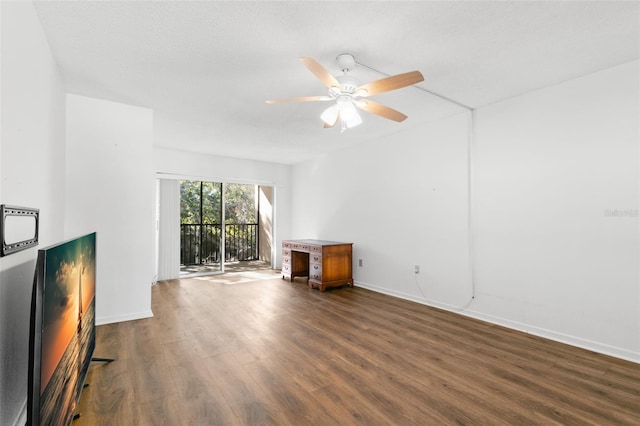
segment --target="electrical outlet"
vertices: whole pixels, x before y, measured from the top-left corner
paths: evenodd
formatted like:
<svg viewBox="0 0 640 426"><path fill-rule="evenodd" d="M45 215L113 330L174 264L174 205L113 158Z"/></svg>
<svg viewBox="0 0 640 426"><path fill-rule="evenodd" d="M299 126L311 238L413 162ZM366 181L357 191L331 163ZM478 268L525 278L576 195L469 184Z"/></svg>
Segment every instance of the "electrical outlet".
<svg viewBox="0 0 640 426"><path fill-rule="evenodd" d="M363 259L359 259L358 262L358 266L361 267L363 266Z"/></svg>
<svg viewBox="0 0 640 426"><path fill-rule="evenodd" d="M419 274L420 272L420 267L419 265L415 265L414 268L414 272L415 274Z"/></svg>

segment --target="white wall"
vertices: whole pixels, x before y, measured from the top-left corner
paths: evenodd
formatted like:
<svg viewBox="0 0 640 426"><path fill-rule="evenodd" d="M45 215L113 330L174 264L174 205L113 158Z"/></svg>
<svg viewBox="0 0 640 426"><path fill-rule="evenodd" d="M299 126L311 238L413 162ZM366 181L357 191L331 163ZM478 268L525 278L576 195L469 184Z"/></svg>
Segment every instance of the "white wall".
<svg viewBox="0 0 640 426"><path fill-rule="evenodd" d="M640 362L639 217L639 153L638 62L633 62L495 104L478 110L475 149L475 197L477 232L477 302L473 306L474 314L516 328ZM622 217L608 216L616 210L632 212Z"/></svg>
<svg viewBox="0 0 640 426"><path fill-rule="evenodd" d="M96 322L102 324L152 316L151 307L151 286L155 276L154 266L155 184L152 162L153 113L148 109L69 94L67 100L66 209L66 235L75 236L97 231L97 245Z"/></svg>
<svg viewBox="0 0 640 426"><path fill-rule="evenodd" d="M64 136L65 99L59 74L31 2L0 2L1 27L1 79L0 90L2 107L0 121L0 203L40 208L40 223L39 246L0 259L0 358L0 425L24 424L26 420L30 304L38 248L42 248L64 239Z"/></svg>
<svg viewBox="0 0 640 426"><path fill-rule="evenodd" d="M256 184L274 187L274 231L277 237L275 248L280 248L282 239L290 238L291 208L291 166L280 164L185 152L156 147L153 151L154 167L158 177L165 179L199 179L207 181ZM281 266L281 251L276 249L276 268ZM161 140L164 135L155 135ZM162 130L156 129L156 133Z"/></svg>
<svg viewBox="0 0 640 426"><path fill-rule="evenodd" d="M471 296L471 288L468 249L467 137L469 132L469 113L463 113L396 134L392 138L380 139L360 144L325 157L295 165L293 175L293 237L353 242L354 278L357 285L405 298L453 308L466 304ZM421 273L414 275L414 265L420 265ZM364 266L358 267L358 259L362 259Z"/></svg>
<svg viewBox="0 0 640 426"><path fill-rule="evenodd" d="M476 110L471 169L467 168L467 114L450 117L386 139L366 143L293 167L293 237L330 239L354 243L354 278L359 286L455 310L471 301L471 274L475 277L475 297L464 314L634 361L640 361L639 208L638 62L633 62ZM475 231L468 235L468 170L472 171L472 221ZM414 264L422 266L420 275L413 275ZM469 242L475 248L469 257Z"/></svg>

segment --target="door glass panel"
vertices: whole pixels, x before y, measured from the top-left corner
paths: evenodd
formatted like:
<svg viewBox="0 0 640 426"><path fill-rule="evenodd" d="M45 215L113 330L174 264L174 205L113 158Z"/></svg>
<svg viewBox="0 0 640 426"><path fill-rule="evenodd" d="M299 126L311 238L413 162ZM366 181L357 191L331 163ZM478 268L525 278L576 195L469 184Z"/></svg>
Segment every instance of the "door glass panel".
<svg viewBox="0 0 640 426"><path fill-rule="evenodd" d="M180 184L180 190L181 200L180 204L181 214L180 220L181 262L181 274L206 273L222 271L222 225L221 221L222 205L222 183L182 180Z"/></svg>
<svg viewBox="0 0 640 426"><path fill-rule="evenodd" d="M225 185L225 251L226 255L225 262L232 263L255 260L259 259L258 250L258 222L257 185L252 185L231 183Z"/></svg>

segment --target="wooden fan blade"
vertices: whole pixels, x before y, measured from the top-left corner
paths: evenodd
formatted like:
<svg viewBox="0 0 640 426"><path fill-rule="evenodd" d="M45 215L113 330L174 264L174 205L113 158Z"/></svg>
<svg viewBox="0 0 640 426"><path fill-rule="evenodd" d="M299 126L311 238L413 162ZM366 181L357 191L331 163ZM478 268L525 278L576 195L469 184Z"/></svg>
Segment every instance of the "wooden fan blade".
<svg viewBox="0 0 640 426"><path fill-rule="evenodd" d="M269 104L283 103L296 102L319 101L329 101L335 99L329 96L311 96L309 97L303 97L283 99L278 99L266 100L266 103Z"/></svg>
<svg viewBox="0 0 640 426"><path fill-rule="evenodd" d="M404 121L407 117L406 115L398 111L386 106L370 100L362 100L354 103L360 109L373 114L398 122Z"/></svg>
<svg viewBox="0 0 640 426"><path fill-rule="evenodd" d="M368 83L361 86L356 89L356 93L360 96L365 97L401 88L415 84L424 80L423 75L418 71L413 71L385 78ZM358 93L362 90L362 94Z"/></svg>
<svg viewBox="0 0 640 426"><path fill-rule="evenodd" d="M314 59L310 57L300 57L300 61L328 88L335 87L341 88L342 87L340 83L329 71Z"/></svg>

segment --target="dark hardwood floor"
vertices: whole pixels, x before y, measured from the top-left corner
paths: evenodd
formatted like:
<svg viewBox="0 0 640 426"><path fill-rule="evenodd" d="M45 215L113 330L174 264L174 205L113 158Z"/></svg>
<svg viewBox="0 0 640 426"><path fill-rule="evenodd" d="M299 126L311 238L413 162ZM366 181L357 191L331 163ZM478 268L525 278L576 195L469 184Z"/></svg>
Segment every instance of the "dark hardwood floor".
<svg viewBox="0 0 640 426"><path fill-rule="evenodd" d="M159 282L153 289L153 318L98 327L95 356L116 358L111 364L92 364L80 405L81 416L73 426L100 425L370 425L519 424L640 425L640 365L542 339L458 315L358 288L339 288L322 293L309 289L302 278L290 283L271 270Z"/></svg>

